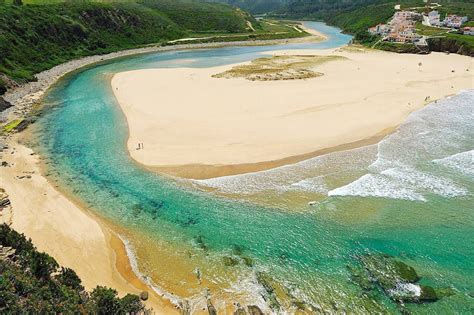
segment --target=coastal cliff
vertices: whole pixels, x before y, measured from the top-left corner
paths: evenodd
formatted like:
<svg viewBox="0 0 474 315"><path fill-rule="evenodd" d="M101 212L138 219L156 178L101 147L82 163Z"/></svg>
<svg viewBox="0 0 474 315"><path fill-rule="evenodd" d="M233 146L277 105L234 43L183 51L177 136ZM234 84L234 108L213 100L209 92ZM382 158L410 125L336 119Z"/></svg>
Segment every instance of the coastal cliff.
<svg viewBox="0 0 474 315"><path fill-rule="evenodd" d="M454 38L430 38L428 41L428 46L430 51L455 53L469 56L474 57L474 46L463 42L458 40Z"/></svg>

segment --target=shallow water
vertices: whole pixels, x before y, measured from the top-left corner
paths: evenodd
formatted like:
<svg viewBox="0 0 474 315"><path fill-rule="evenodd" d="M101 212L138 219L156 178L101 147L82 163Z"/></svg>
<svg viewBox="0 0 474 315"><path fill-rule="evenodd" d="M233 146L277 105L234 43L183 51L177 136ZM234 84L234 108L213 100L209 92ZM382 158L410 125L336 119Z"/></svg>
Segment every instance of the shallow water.
<svg viewBox="0 0 474 315"><path fill-rule="evenodd" d="M127 125L111 91L109 79L113 73L132 69L170 67L208 67L250 60L268 50L339 47L351 38L321 23L307 23L330 36L327 42L266 47L239 47L159 53L124 58L86 69L69 76L49 92L44 104L50 107L37 125L40 151L46 159L48 174L98 214L114 223L136 260L136 268L154 285L176 301L188 300L195 311L203 306L208 288L216 307L223 308L226 303L256 304L269 312L271 304L257 275L263 272L274 286L281 309L273 308L274 313L295 309L291 302L303 301L312 306L334 312L397 312L397 305L380 292L368 296L351 280L347 265L355 264L357 254L380 252L393 255L415 267L425 283L440 287L453 287L457 293L434 303L407 306L410 310L422 313L472 313L474 309L472 294L474 290L474 245L468 241L474 237L473 193L474 189L473 128L474 91L467 91L414 113L400 129L376 145L330 154L268 171L201 181L175 180L149 172L131 161L126 151ZM310 200L318 201L314 207L306 206Z"/></svg>

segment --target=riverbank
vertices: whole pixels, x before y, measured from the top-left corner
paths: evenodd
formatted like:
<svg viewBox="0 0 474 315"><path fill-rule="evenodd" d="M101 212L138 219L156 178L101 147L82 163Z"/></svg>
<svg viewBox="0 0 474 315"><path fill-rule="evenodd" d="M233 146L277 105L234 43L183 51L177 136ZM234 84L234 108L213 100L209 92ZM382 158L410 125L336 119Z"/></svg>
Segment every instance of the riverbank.
<svg viewBox="0 0 474 315"><path fill-rule="evenodd" d="M363 49L333 49L327 50L280 51L271 54L282 56L331 56L337 58L310 68L321 75L305 80L247 80L243 78L218 78L212 77L242 65L234 65L202 69L146 69L116 74L112 80L113 90L128 122L130 135L128 145L130 155L137 162L157 171L180 177L199 179L259 171L303 160L320 154L334 151L338 147L351 148L396 129L410 113L433 101L472 87L474 68L470 57L435 53L428 55L406 55ZM302 68L289 70L300 73ZM257 78L261 70L255 69Z"/></svg>

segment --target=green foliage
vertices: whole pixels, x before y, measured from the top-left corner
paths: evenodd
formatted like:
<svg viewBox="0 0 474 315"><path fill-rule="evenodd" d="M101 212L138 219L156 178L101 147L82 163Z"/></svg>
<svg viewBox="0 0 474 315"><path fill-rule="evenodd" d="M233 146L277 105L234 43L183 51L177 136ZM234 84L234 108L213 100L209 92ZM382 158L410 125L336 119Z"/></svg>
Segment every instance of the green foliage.
<svg viewBox="0 0 474 315"><path fill-rule="evenodd" d="M224 5L183 1L159 0L139 0L126 2L108 3L69 1L62 3L44 5L34 4L19 6L8 5L0 6L0 71L16 81L34 80L34 74L50 68L61 63L87 55L102 54L125 49L166 42L170 40L186 37L189 31L200 32L247 32L247 20L253 20L247 13Z"/></svg>
<svg viewBox="0 0 474 315"><path fill-rule="evenodd" d="M81 284L81 280L73 270L68 268L59 268L57 262L50 256L45 253L38 252L31 241L4 224L0 226L0 245L13 248L16 252L5 257L0 257L0 313L15 314L68 313L115 314L142 313L145 309L138 296L129 294L122 298L117 297L116 290L99 286L89 295Z"/></svg>
<svg viewBox="0 0 474 315"><path fill-rule="evenodd" d="M212 4L204 2L195 2L168 0L140 0L141 3L151 8L156 9L163 13L180 26L187 30L201 32L209 31L220 32L227 32L232 33L245 32L247 28L247 20L254 20L249 14L243 11L234 9L228 6L217 4Z"/></svg>
<svg viewBox="0 0 474 315"><path fill-rule="evenodd" d="M122 311L128 314L136 314L141 312L145 309L144 308L139 296L130 294L125 295L120 301L121 312Z"/></svg>
<svg viewBox="0 0 474 315"><path fill-rule="evenodd" d="M474 36L458 34L456 33L449 33L444 37L432 38L427 41L431 50L436 51L445 52L458 53L474 57Z"/></svg>
<svg viewBox="0 0 474 315"><path fill-rule="evenodd" d="M288 0L214 0L214 1L226 3L236 7L238 7L256 14L260 14L265 13L281 10L286 5L292 1Z"/></svg>
<svg viewBox="0 0 474 315"><path fill-rule="evenodd" d="M437 9L443 17L447 14L455 14L463 16L467 16L471 18L469 19L474 19L474 4L470 1L464 1L460 0L452 1L445 1L447 0L440 2L444 5L441 7Z"/></svg>
<svg viewBox="0 0 474 315"><path fill-rule="evenodd" d="M359 8L334 14L325 18L326 21L331 24L339 27L345 31L354 34L362 34L362 32L366 32L368 28L379 23L384 23L388 21L395 11L393 4L378 4Z"/></svg>
<svg viewBox="0 0 474 315"><path fill-rule="evenodd" d="M90 296L90 300L92 303L92 307L89 311L96 314L118 314L121 309L120 301L116 299L117 292L116 290L100 286L97 286L92 292Z"/></svg>
<svg viewBox="0 0 474 315"><path fill-rule="evenodd" d="M7 133L8 133L15 129L22 121L21 119L16 119L14 120L9 122L3 126L2 130L0 130L0 134Z"/></svg>

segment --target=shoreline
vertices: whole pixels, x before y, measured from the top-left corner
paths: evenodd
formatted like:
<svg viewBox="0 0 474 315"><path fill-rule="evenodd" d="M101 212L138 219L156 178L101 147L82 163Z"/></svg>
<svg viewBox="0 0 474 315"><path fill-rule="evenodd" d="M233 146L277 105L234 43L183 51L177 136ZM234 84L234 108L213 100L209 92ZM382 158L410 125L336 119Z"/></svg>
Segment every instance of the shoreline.
<svg viewBox="0 0 474 315"><path fill-rule="evenodd" d="M226 165L215 165L195 164L168 166L149 166L133 159L137 163L142 167L151 171L169 176L193 180L201 180L250 173L259 172L291 164L294 164L309 159L331 153L349 150L375 144L382 140L386 136L397 130L398 126L387 128L383 131L368 138L321 149L311 152L299 155L286 157L278 160L253 163Z"/></svg>
<svg viewBox="0 0 474 315"><path fill-rule="evenodd" d="M85 67L117 58L134 55L177 50L216 48L222 47L235 46L269 45L292 42L292 40L284 39L282 40L254 41L193 44L159 47L148 47L129 50L104 55L92 56L68 62L41 73L41 77L38 82L33 82L29 85L15 89L15 91L7 93L7 99L15 106L8 110L8 113L2 112L0 118L5 114L5 118L20 115L29 116L28 112L36 103L40 101L44 94L49 89L60 79L66 75ZM135 284L139 286L138 290L142 285L149 289L147 291L153 295L154 290L148 286L134 274L124 243L118 236L114 234L113 229L99 218L95 217L84 207L75 203L72 196L68 196L63 190L54 188L54 183L49 180L40 169L37 175L46 180L49 186L58 193L61 197L71 201L80 212L88 216L90 220L95 222L102 230L103 236L109 251L109 257L115 256L114 260L115 270L121 280L116 280L119 287L112 285L108 285L124 293L123 289L118 289L123 285L126 289ZM177 311L172 305L169 309L165 299L161 299L157 296L155 313ZM84 282L94 281L94 277L84 276L78 272L78 274ZM51 255L59 260L64 258L62 252ZM10 138L5 142L15 148L14 141ZM165 301L163 310L159 301ZM326 149L322 149L308 154L324 151ZM13 205L13 212L15 216L15 205ZM34 212L33 217L38 215ZM35 239L33 244L37 245ZM294 40L301 40L300 37ZM21 132L16 135L23 135ZM29 168L33 165L29 163ZM334 149L331 147L326 150Z"/></svg>

